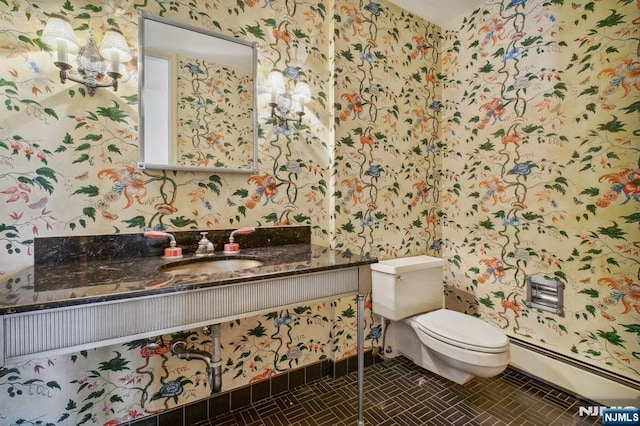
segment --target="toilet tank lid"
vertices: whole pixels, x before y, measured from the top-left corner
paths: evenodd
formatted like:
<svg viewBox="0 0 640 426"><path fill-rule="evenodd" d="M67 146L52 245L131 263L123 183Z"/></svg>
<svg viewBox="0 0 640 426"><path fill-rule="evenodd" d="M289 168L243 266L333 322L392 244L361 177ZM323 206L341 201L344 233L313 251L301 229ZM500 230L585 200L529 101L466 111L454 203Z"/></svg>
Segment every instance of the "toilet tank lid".
<svg viewBox="0 0 640 426"><path fill-rule="evenodd" d="M425 255L416 256L399 258L384 260L377 263L371 264L371 270L391 274L399 274L417 270L441 267L444 265L444 260L440 258Z"/></svg>

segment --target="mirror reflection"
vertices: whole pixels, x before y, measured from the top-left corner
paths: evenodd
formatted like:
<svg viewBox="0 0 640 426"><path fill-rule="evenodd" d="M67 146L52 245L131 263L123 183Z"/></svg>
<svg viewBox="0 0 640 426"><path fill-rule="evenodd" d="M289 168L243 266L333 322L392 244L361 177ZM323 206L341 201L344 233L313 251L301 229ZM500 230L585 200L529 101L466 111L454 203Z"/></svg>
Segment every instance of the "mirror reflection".
<svg viewBox="0 0 640 426"><path fill-rule="evenodd" d="M257 129L255 83L257 50L255 43L251 43L141 12L140 17L140 55L141 59L140 94L140 168L175 170L254 172L257 166Z"/></svg>

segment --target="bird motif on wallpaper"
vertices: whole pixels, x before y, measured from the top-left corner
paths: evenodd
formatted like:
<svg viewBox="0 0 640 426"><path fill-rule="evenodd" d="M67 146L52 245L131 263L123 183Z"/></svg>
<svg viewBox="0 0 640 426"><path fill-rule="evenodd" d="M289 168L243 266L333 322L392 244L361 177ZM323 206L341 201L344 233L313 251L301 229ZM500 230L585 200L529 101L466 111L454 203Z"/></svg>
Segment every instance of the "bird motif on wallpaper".
<svg viewBox="0 0 640 426"><path fill-rule="evenodd" d="M598 78L605 75L611 78L610 83L611 86L622 87L624 91L623 98L630 94L633 88L640 91L640 61L636 61L629 59L624 61L619 66L607 68L598 73Z"/></svg>
<svg viewBox="0 0 640 426"><path fill-rule="evenodd" d="M363 202L365 185L360 179L356 177L351 178L342 180L341 185L348 187L347 193L345 197L345 201L351 199L353 202L353 206Z"/></svg>
<svg viewBox="0 0 640 426"><path fill-rule="evenodd" d="M351 93L344 93L340 98L347 101L347 107L340 114L340 120L345 121L351 114L353 119L359 118L363 110L362 98L357 93L353 92Z"/></svg>
<svg viewBox="0 0 640 426"><path fill-rule="evenodd" d="M480 109L486 111L485 115L482 119L480 124L478 125L478 129L483 129L493 118L492 124L496 122L500 116L502 116L505 112L504 105L504 101L498 97L492 99L492 100L481 105Z"/></svg>
<svg viewBox="0 0 640 426"><path fill-rule="evenodd" d="M122 169L103 169L98 174L98 178L108 177L113 182L112 191L125 197L126 201L125 209L130 207L134 202L134 198L139 204L144 204L147 193L146 185L152 181L152 179L145 180L142 175L131 166L127 166Z"/></svg>
<svg viewBox="0 0 640 426"><path fill-rule="evenodd" d="M428 192L431 188L427 182L422 181L413 184L412 187L415 189L414 196L412 199L411 204L414 208L418 203L426 203L428 199Z"/></svg>
<svg viewBox="0 0 640 426"><path fill-rule="evenodd" d="M630 278L624 278L616 280L609 278L602 278L598 280L598 284L602 285L606 285L612 290L611 295L614 299L622 303L624 308L622 314L629 313L633 308L636 313L640 314L640 282L635 282Z"/></svg>
<svg viewBox="0 0 640 426"><path fill-rule="evenodd" d="M486 271L478 278L478 282L485 283L492 275L494 278L493 282L499 281L506 275L504 271L505 264L499 259L495 257L491 257L493 258L481 259L480 263L486 266Z"/></svg>
<svg viewBox="0 0 640 426"><path fill-rule="evenodd" d="M365 20L357 7L341 6L341 11L346 14L346 18L344 21L344 25L345 29L350 27L352 30L352 35L354 36L361 35L363 27Z"/></svg>
<svg viewBox="0 0 640 426"><path fill-rule="evenodd" d="M414 48L410 55L414 59L418 58L423 59L425 58L429 47L424 37L420 36L414 36L412 39L415 44Z"/></svg>
<svg viewBox="0 0 640 426"><path fill-rule="evenodd" d="M599 178L599 182L606 181L612 183L611 191L624 197L623 205L633 198L636 201L640 201L640 169L633 170L633 169L628 168L616 173L612 173L604 175Z"/></svg>
<svg viewBox="0 0 640 426"><path fill-rule="evenodd" d="M274 202L275 196L276 198L278 192L277 187L277 183L276 178L266 172L265 174L251 176L248 180L249 183L254 183L257 187L256 192L261 196L265 196L265 206L269 200L270 201Z"/></svg>
<svg viewBox="0 0 640 426"><path fill-rule="evenodd" d="M190 63L184 66L184 67L188 69L188 70L192 75L199 74L204 74L204 72L201 67L197 64Z"/></svg>

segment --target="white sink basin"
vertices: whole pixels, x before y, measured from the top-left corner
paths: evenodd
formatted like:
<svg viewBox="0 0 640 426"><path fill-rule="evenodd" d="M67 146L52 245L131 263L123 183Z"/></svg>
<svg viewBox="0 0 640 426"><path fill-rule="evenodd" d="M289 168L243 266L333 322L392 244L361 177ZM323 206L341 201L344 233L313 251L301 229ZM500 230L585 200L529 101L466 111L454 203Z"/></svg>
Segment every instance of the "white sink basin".
<svg viewBox="0 0 640 426"><path fill-rule="evenodd" d="M170 273L175 275L179 274L186 275L195 275L228 272L244 270L260 266L265 263L257 259L239 258L234 259L199 259L191 261L184 261L166 265L159 268L163 272Z"/></svg>

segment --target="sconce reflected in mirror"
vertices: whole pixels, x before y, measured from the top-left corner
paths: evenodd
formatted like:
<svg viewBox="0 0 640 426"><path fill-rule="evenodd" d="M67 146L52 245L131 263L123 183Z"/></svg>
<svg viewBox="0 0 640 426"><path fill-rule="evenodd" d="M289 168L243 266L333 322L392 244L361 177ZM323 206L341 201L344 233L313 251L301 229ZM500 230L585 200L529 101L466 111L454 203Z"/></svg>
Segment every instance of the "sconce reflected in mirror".
<svg viewBox="0 0 640 426"><path fill-rule="evenodd" d="M44 29L42 37L44 42L54 47L57 51L57 59L54 63L59 70L60 79L63 84L69 80L85 85L90 96L94 95L97 87L113 87L114 91L118 89L118 80L123 76L120 72L121 64L132 60L132 55L122 33L116 29L107 30L99 50L92 30L89 30L89 38L85 46L79 48L71 23L63 15L51 14ZM77 51L76 59L78 72L82 75L82 79L72 74L72 67L69 63L68 55ZM106 73L110 80L102 81L107 67L106 59L109 61L109 69Z"/></svg>
<svg viewBox="0 0 640 426"><path fill-rule="evenodd" d="M293 90L286 84L283 73L280 70L274 69L269 74L266 85L262 92L269 97L269 105L271 108L271 117L276 120L275 133L290 136L292 132L288 124L290 122L296 122L300 124L303 116L305 115L304 106L311 98L309 84L303 80L298 80Z"/></svg>

